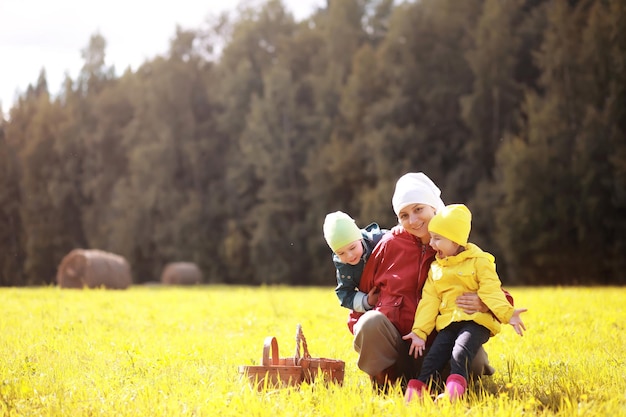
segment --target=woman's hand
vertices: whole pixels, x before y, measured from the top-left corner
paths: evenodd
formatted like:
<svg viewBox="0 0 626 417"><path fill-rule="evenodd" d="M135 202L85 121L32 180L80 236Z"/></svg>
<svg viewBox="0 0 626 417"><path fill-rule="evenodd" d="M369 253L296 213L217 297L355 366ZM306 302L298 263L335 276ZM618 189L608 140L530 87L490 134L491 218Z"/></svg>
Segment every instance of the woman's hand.
<svg viewBox="0 0 626 417"><path fill-rule="evenodd" d="M488 307L481 300L476 293L465 293L457 298L456 301L457 306L463 310L467 314L473 314L477 312L481 312L485 313L489 311Z"/></svg>
<svg viewBox="0 0 626 417"><path fill-rule="evenodd" d="M425 348L425 340L418 337L415 333L412 332L402 337L403 340L411 340L411 345L409 349L409 355L417 359L418 357L423 355Z"/></svg>

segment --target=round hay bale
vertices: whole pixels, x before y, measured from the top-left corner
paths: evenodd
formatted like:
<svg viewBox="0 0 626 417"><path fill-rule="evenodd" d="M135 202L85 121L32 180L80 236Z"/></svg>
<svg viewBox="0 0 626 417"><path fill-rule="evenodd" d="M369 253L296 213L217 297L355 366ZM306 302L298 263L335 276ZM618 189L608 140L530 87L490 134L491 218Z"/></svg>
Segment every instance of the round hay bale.
<svg viewBox="0 0 626 417"><path fill-rule="evenodd" d="M161 275L161 283L168 285L192 285L201 284L203 279L203 275L197 264L190 262L174 262L166 265Z"/></svg>
<svg viewBox="0 0 626 417"><path fill-rule="evenodd" d="M111 289L125 289L132 285L132 279L130 267L125 258L115 254L98 250L74 249L63 258L58 268L56 279L58 285L63 288L82 288L87 287L92 288L103 287Z"/></svg>

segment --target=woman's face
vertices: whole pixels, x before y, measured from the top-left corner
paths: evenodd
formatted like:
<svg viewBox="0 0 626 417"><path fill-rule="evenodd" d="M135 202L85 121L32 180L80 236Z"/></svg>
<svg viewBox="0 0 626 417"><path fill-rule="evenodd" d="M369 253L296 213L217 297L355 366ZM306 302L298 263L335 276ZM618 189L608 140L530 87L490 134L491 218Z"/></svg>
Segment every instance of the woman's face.
<svg viewBox="0 0 626 417"><path fill-rule="evenodd" d="M435 214L435 208L429 205L417 203L419 204L412 204L405 207L398 213L398 219L401 225L410 233L419 238L424 242L428 242L430 239L430 235L428 231L428 225L430 221Z"/></svg>

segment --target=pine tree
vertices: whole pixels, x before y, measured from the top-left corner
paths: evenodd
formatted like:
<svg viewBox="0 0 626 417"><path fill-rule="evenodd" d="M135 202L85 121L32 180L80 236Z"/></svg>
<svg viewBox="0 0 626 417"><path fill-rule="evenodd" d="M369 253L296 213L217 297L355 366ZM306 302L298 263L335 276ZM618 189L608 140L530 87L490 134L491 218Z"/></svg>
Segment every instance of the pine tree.
<svg viewBox="0 0 626 417"><path fill-rule="evenodd" d="M247 127L242 137L242 149L245 158L251 162L260 183L257 193L259 202L251 211L251 253L251 261L255 266L255 283L286 283L299 284L303 283L303 271L307 271L307 266L302 257L298 263L293 261L297 255L306 249L305 241L306 237L300 220L307 209L304 203L305 182L301 168L304 164L308 149L308 142L301 140L298 109L295 105L294 95L295 89L290 74L284 68L277 66L266 76L264 97L253 99L251 113L247 121Z"/></svg>
<svg viewBox="0 0 626 417"><path fill-rule="evenodd" d="M545 92L543 96L528 93L525 110L527 121L523 136L505 142L498 162L501 170L506 202L496 211L501 241L507 249L507 259L518 280L528 283L572 283L609 282L617 277L612 267L623 263L615 253L602 248L622 248L624 241L613 232L623 229L623 203L616 204L613 185L618 177L619 154L623 152L623 133L617 128L618 98L623 92L622 73L611 71L613 59L624 60L616 33L620 31L620 24L611 25L610 13L602 1L577 4L574 8L563 2L556 2L549 10L549 25L539 58L539 65L542 70L541 85ZM607 159L617 165L601 163Z"/></svg>
<svg viewBox="0 0 626 417"><path fill-rule="evenodd" d="M0 107L0 266L0 286L24 285L23 272L24 254L23 229L19 209L21 203L19 185L19 175L15 151L8 142L6 131L8 124L4 117Z"/></svg>
<svg viewBox="0 0 626 417"><path fill-rule="evenodd" d="M232 30L232 36L215 71L220 84L215 85L220 107L217 117L218 128L226 145L223 156L225 166L222 207L235 222L222 220L227 232L223 240L229 245L220 251L230 263L224 279L228 282L258 282L277 279L261 274L260 269L269 267L270 260L256 255L266 249L254 245L264 245L252 226L257 220L250 215L264 204L260 191L267 179L260 176L258 168L262 161L256 159L270 157L266 148L258 156L247 152L248 142L254 138L246 138L246 130L250 133L249 120L254 120L252 107L254 102L259 104L265 99L267 75L276 67L281 67L283 54L289 50L290 39L296 29L296 25L291 14L287 12L280 1L270 0L260 9L245 8ZM271 112L268 117L280 119L283 108L276 110L276 115ZM236 259L231 258L233 253L237 254ZM284 269L279 275L285 277ZM278 153L279 148L271 148ZM245 241L246 247L241 246Z"/></svg>
<svg viewBox="0 0 626 417"><path fill-rule="evenodd" d="M465 54L472 71L474 80L472 92L460 99L462 120L469 130L467 139L463 143L463 160L447 175L446 194L457 196L457 201L466 201L473 212L472 231L472 241L499 257L496 245L493 241L494 224L490 209L498 204L499 196L493 184L494 178L495 156L503 138L508 133L517 131L516 122L522 98L522 86L515 80L515 71L518 65L520 43L515 24L520 12L520 2L515 1L503 2L496 0L489 0L484 3L481 16L474 31L472 48Z"/></svg>

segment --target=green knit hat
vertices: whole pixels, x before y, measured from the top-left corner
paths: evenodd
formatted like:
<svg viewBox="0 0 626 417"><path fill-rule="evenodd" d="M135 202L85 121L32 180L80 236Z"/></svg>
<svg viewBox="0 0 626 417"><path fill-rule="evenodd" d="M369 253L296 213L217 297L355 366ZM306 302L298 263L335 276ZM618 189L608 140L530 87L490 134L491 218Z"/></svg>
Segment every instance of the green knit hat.
<svg viewBox="0 0 626 417"><path fill-rule="evenodd" d="M330 213L326 216L323 227L324 235L327 243L333 252L357 240L362 239L362 235L360 230L353 219L348 215L340 211Z"/></svg>

